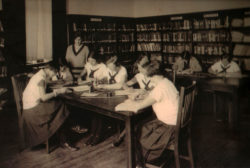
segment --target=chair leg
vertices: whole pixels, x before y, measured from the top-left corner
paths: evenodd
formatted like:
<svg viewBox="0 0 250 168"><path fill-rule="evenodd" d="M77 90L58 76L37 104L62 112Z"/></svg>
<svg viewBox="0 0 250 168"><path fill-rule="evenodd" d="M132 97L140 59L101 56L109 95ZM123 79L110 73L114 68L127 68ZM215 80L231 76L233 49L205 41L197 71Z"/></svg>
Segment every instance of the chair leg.
<svg viewBox="0 0 250 168"><path fill-rule="evenodd" d="M48 155L50 153L49 146L49 139L47 139L46 142L46 151Z"/></svg>
<svg viewBox="0 0 250 168"><path fill-rule="evenodd" d="M191 168L194 168L194 163L192 151L191 138L192 137L189 137L187 142L188 148L189 161L190 161Z"/></svg>
<svg viewBox="0 0 250 168"><path fill-rule="evenodd" d="M175 160L176 168L180 168L180 161L178 148L175 148L174 151Z"/></svg>
<svg viewBox="0 0 250 168"><path fill-rule="evenodd" d="M216 93L213 93L213 111L215 118L216 121L217 119L217 106Z"/></svg>

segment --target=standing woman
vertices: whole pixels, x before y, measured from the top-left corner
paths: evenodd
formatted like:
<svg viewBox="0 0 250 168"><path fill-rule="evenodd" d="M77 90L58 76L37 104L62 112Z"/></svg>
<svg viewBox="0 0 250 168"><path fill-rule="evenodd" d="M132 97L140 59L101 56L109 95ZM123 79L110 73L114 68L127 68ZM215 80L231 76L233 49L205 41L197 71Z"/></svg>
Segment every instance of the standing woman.
<svg viewBox="0 0 250 168"><path fill-rule="evenodd" d="M49 65L47 68L42 69L32 76L28 84L23 93L23 127L24 133L23 146L24 148L31 147L38 145L44 142L54 134L62 125L67 118L69 114L69 112L65 104L61 101L53 98L57 97L57 95L62 94L66 92L66 88L58 89L48 93L46 92L47 84L51 79L52 77L56 75L57 70L53 66ZM62 134L61 139L61 145L73 151L78 149L73 147L67 142L66 143L66 139Z"/></svg>
<svg viewBox="0 0 250 168"><path fill-rule="evenodd" d="M87 46L82 43L82 39L80 35L81 34L76 34L74 38L74 44L68 46L66 53L66 60L69 64L71 66L71 70L74 78L76 80L87 62L87 58L89 53L89 49L88 46Z"/></svg>

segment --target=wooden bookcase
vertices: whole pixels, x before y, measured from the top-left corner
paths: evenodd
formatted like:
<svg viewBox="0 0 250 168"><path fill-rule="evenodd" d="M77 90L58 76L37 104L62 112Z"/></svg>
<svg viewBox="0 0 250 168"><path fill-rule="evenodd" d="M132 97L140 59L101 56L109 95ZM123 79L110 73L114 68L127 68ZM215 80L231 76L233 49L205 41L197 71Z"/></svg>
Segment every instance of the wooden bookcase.
<svg viewBox="0 0 250 168"><path fill-rule="evenodd" d="M249 72L250 68L250 8L240 8L242 9L223 10L182 14L159 16L152 17L134 18L104 17L98 16L68 15L68 44L72 43L73 33L78 32L82 32L85 43L93 45L98 45L103 47L104 54L116 54L121 57L125 64L130 65L139 55L147 53L151 55L151 60L156 59L162 61L166 67L171 67L177 56L181 55L183 51L188 51L199 59L203 65L205 71L215 62L219 60L222 54L225 53L233 55L235 61L239 63L243 71Z"/></svg>
<svg viewBox="0 0 250 168"><path fill-rule="evenodd" d="M122 55L123 58L135 52L134 41L134 24L130 24L133 23L133 19L131 18L106 17L98 16L68 15L68 45L73 43L73 38L75 33L80 33L82 37L83 41L86 45L96 47L96 46L100 47L101 52L104 56L112 54Z"/></svg>
<svg viewBox="0 0 250 168"><path fill-rule="evenodd" d="M7 70L6 59L4 53L5 42L4 33L4 28L2 20L2 13L0 10L0 78L6 78L7 76Z"/></svg>

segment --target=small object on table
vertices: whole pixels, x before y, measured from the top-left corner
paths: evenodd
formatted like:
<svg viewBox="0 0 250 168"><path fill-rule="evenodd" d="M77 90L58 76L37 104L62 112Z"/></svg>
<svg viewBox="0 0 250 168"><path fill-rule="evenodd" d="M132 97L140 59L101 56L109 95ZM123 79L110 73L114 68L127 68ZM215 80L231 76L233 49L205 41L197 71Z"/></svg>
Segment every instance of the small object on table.
<svg viewBox="0 0 250 168"><path fill-rule="evenodd" d="M107 97L112 97L116 94L112 91L108 91L107 93Z"/></svg>

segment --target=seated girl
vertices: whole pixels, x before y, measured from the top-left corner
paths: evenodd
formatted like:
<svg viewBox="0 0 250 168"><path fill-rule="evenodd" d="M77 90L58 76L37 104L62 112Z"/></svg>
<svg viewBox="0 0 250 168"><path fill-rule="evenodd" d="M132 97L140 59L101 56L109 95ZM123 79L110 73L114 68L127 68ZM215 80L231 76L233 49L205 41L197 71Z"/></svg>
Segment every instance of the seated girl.
<svg viewBox="0 0 250 168"><path fill-rule="evenodd" d="M178 73L187 74L192 74L194 72L201 72L202 70L202 68L199 62L196 57L189 55L191 54L187 51L184 51L181 56L179 56L174 64L173 63L172 69L174 70Z"/></svg>
<svg viewBox="0 0 250 168"><path fill-rule="evenodd" d="M46 90L47 84L52 78L52 77L56 75L57 70L53 66L49 65L49 66L45 68L40 70L34 75L31 78L23 93L23 124L22 126L24 130L24 139L22 140L24 148L28 147L32 147L40 144L44 142L58 131L58 130L63 124L68 117L69 113L68 109L62 101L58 99L54 99L58 94L62 94L66 92L66 88L57 89L52 92L47 93ZM61 134L61 145L73 151L78 149L70 145L66 140L64 134Z"/></svg>
<svg viewBox="0 0 250 168"><path fill-rule="evenodd" d="M143 93L145 93L145 91L151 90L153 89L153 85L150 78L147 76L147 72L145 68L146 67L150 64L149 60L145 60L145 56L141 57L138 57L140 58L136 61L137 63L138 70L137 68L138 73L129 81L123 85L123 88L128 90L129 86L136 85L134 84L139 83L139 87L144 90ZM123 140L125 136L125 130L123 130L117 139L113 142L113 146L117 147L118 146L120 145Z"/></svg>
<svg viewBox="0 0 250 168"><path fill-rule="evenodd" d="M143 54L139 56L133 65L131 74L134 76L135 75L138 73L139 73L138 68L138 64L142 65L150 61L150 57L147 53L143 53Z"/></svg>
<svg viewBox="0 0 250 168"><path fill-rule="evenodd" d="M106 64L107 68L105 72L105 77L107 78L108 82L108 84L100 84L94 87L101 89L99 88L106 89L111 89L109 90L117 89L121 89L127 79L127 72L126 70L120 63L117 56L109 56L107 59ZM91 128L91 135L89 139L87 140L86 145L90 145L93 146L97 144L102 140L104 135L102 135L104 131L104 129L110 125L109 120L105 118L102 116L97 116L93 118Z"/></svg>
<svg viewBox="0 0 250 168"><path fill-rule="evenodd" d="M229 76L235 75L236 76L240 76L241 74L241 70L238 64L232 60L232 56L227 54L223 54L221 57L220 61L217 62L212 65L208 70L209 73L221 76L224 75L229 74Z"/></svg>
<svg viewBox="0 0 250 168"><path fill-rule="evenodd" d="M109 89L121 89L126 81L127 79L127 71L125 67L121 65L119 60L117 56L109 56L107 59L106 63L107 69L105 73L105 77L107 78L108 82L108 84L103 84L95 86L98 88Z"/></svg>
<svg viewBox="0 0 250 168"><path fill-rule="evenodd" d="M73 75L71 73L70 69L67 65L66 61L65 61L61 59L60 58L59 63L60 68L57 77L58 75L58 79L61 79L67 82L73 82Z"/></svg>
<svg viewBox="0 0 250 168"><path fill-rule="evenodd" d="M103 78L105 75L106 70L106 66L101 62L101 58L100 55L93 51L91 51L88 58L88 62L86 63L85 67L80 74L78 78L78 83L81 83L83 77L86 75L86 80L89 81L93 81L94 79L99 80L103 79Z"/></svg>
<svg viewBox="0 0 250 168"><path fill-rule="evenodd" d="M138 73L130 80L124 84L123 88L126 89L131 86L136 85L134 84L138 83L140 88L142 89L149 90L153 88L151 87L153 87L150 79L147 75L147 73L145 69L143 68L146 66L150 63L149 60L144 60L145 57L138 57L140 58L136 61L137 63L137 67Z"/></svg>
<svg viewBox="0 0 250 168"><path fill-rule="evenodd" d="M160 71L156 62L154 62L146 67L147 72L155 86L153 90L149 93L147 97L142 100L133 100L129 99L124 102L120 104L114 108L118 111L122 111L124 110L128 111L132 111L136 113L141 109L152 106L154 112L157 118L143 125L139 135L139 141L138 146L139 144L141 150L137 151L137 156L140 166L144 167L144 162L151 161L159 157L162 153L165 147L171 140L177 120L177 116L179 99L179 94L176 88L173 83L162 75L162 71ZM154 151L154 150L157 145L159 150ZM147 151L153 151L153 154Z"/></svg>

